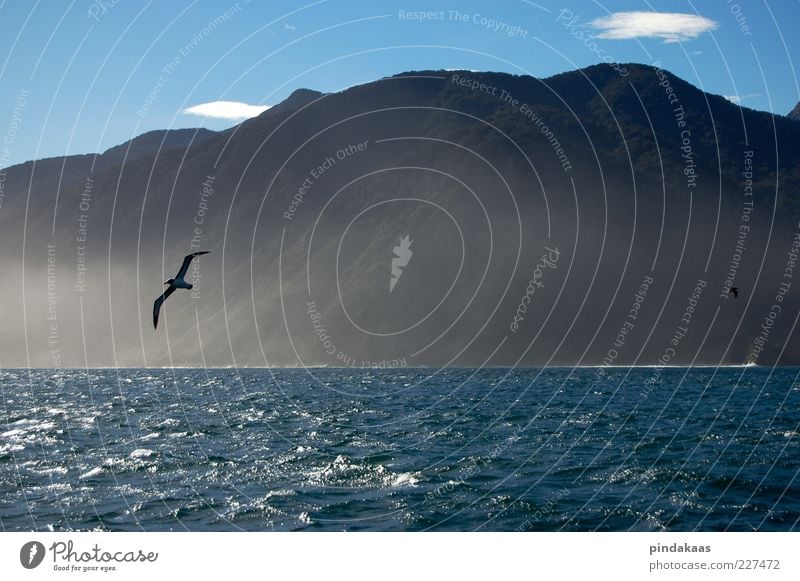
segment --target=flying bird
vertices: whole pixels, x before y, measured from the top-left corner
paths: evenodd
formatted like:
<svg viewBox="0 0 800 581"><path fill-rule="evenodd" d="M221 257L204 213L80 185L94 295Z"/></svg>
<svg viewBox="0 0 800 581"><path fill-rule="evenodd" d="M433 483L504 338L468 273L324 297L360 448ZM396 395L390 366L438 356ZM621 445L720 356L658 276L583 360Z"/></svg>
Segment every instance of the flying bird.
<svg viewBox="0 0 800 581"><path fill-rule="evenodd" d="M167 280L164 284L169 286L162 295L155 300L153 308L153 319L154 329L157 328L159 314L162 306L166 299L178 288L185 289L192 289L193 285L185 281L185 276L188 270L190 264L195 257L210 253L209 251L200 251L185 256L182 264L176 276Z"/></svg>
<svg viewBox="0 0 800 581"><path fill-rule="evenodd" d="M732 287L729 289L729 293L732 294L733 294L734 298L738 298L738 287Z"/></svg>

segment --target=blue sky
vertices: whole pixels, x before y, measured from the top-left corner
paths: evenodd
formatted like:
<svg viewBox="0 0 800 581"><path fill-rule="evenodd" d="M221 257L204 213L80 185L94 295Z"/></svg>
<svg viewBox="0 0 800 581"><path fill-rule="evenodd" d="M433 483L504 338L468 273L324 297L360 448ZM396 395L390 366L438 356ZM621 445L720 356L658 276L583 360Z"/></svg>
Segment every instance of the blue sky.
<svg viewBox="0 0 800 581"><path fill-rule="evenodd" d="M219 130L282 100L297 88L304 87L330 92L407 70L454 68L502 71L543 77L600 62L604 58L620 62L660 63L665 68L709 92L738 98L743 106L785 114L800 100L800 41L795 30L800 19L800 2L769 0L551 2L547 0L354 2L341 0L265 2L231 1L50 0L46 1L0 0L0 167L42 157L102 151L148 130L200 126ZM188 114L185 109L205 105L195 110L210 117ZM431 12L423 20L415 11Z"/></svg>

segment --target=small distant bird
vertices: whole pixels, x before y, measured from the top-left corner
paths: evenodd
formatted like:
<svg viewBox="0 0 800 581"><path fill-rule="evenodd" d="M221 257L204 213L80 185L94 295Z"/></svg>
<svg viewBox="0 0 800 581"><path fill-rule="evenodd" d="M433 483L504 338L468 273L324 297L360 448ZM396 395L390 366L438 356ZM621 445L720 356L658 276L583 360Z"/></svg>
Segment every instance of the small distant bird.
<svg viewBox="0 0 800 581"><path fill-rule="evenodd" d="M733 294L734 298L738 298L738 287L732 287L729 289L729 293L732 294Z"/></svg>
<svg viewBox="0 0 800 581"><path fill-rule="evenodd" d="M164 282L165 286L167 283L169 286L163 294L155 300L153 308L153 319L154 329L157 328L159 314L162 306L166 299L178 288L185 289L192 289L193 285L185 281L185 276L188 270L190 264L195 257L210 253L209 251L200 251L185 256L182 264L175 278L171 278Z"/></svg>

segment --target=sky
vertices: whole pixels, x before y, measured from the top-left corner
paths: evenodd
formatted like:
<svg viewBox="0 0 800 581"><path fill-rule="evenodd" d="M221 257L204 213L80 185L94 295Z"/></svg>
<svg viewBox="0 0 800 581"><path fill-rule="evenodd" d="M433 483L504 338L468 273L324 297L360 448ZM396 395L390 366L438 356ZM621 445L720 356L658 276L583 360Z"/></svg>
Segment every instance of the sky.
<svg viewBox="0 0 800 581"><path fill-rule="evenodd" d="M300 87L331 92L409 70L458 69L497 71L543 77L603 62L657 64L710 93L726 96L746 107L786 115L800 99L800 36L795 31L800 18L800 0L538 1L357 1L335 0L272 1L0 0L0 168L39 158L104 151L139 134L156 129L194 127L225 129L276 104Z"/></svg>

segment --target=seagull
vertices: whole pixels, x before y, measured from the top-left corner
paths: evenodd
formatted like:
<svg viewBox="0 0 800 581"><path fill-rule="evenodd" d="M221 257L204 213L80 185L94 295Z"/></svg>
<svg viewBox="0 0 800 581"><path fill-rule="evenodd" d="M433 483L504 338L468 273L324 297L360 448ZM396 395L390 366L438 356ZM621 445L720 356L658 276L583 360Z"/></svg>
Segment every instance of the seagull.
<svg viewBox="0 0 800 581"><path fill-rule="evenodd" d="M159 314L162 306L166 299L178 288L185 289L192 289L193 285L186 282L184 278L193 259L198 256L210 253L209 251L200 251L185 256L182 264L176 276L167 280L164 284L169 286L164 293L155 300L153 308L153 319L154 329L157 328Z"/></svg>
<svg viewBox="0 0 800 581"><path fill-rule="evenodd" d="M729 293L732 294L733 294L734 298L738 298L738 287L732 287L729 289Z"/></svg>

